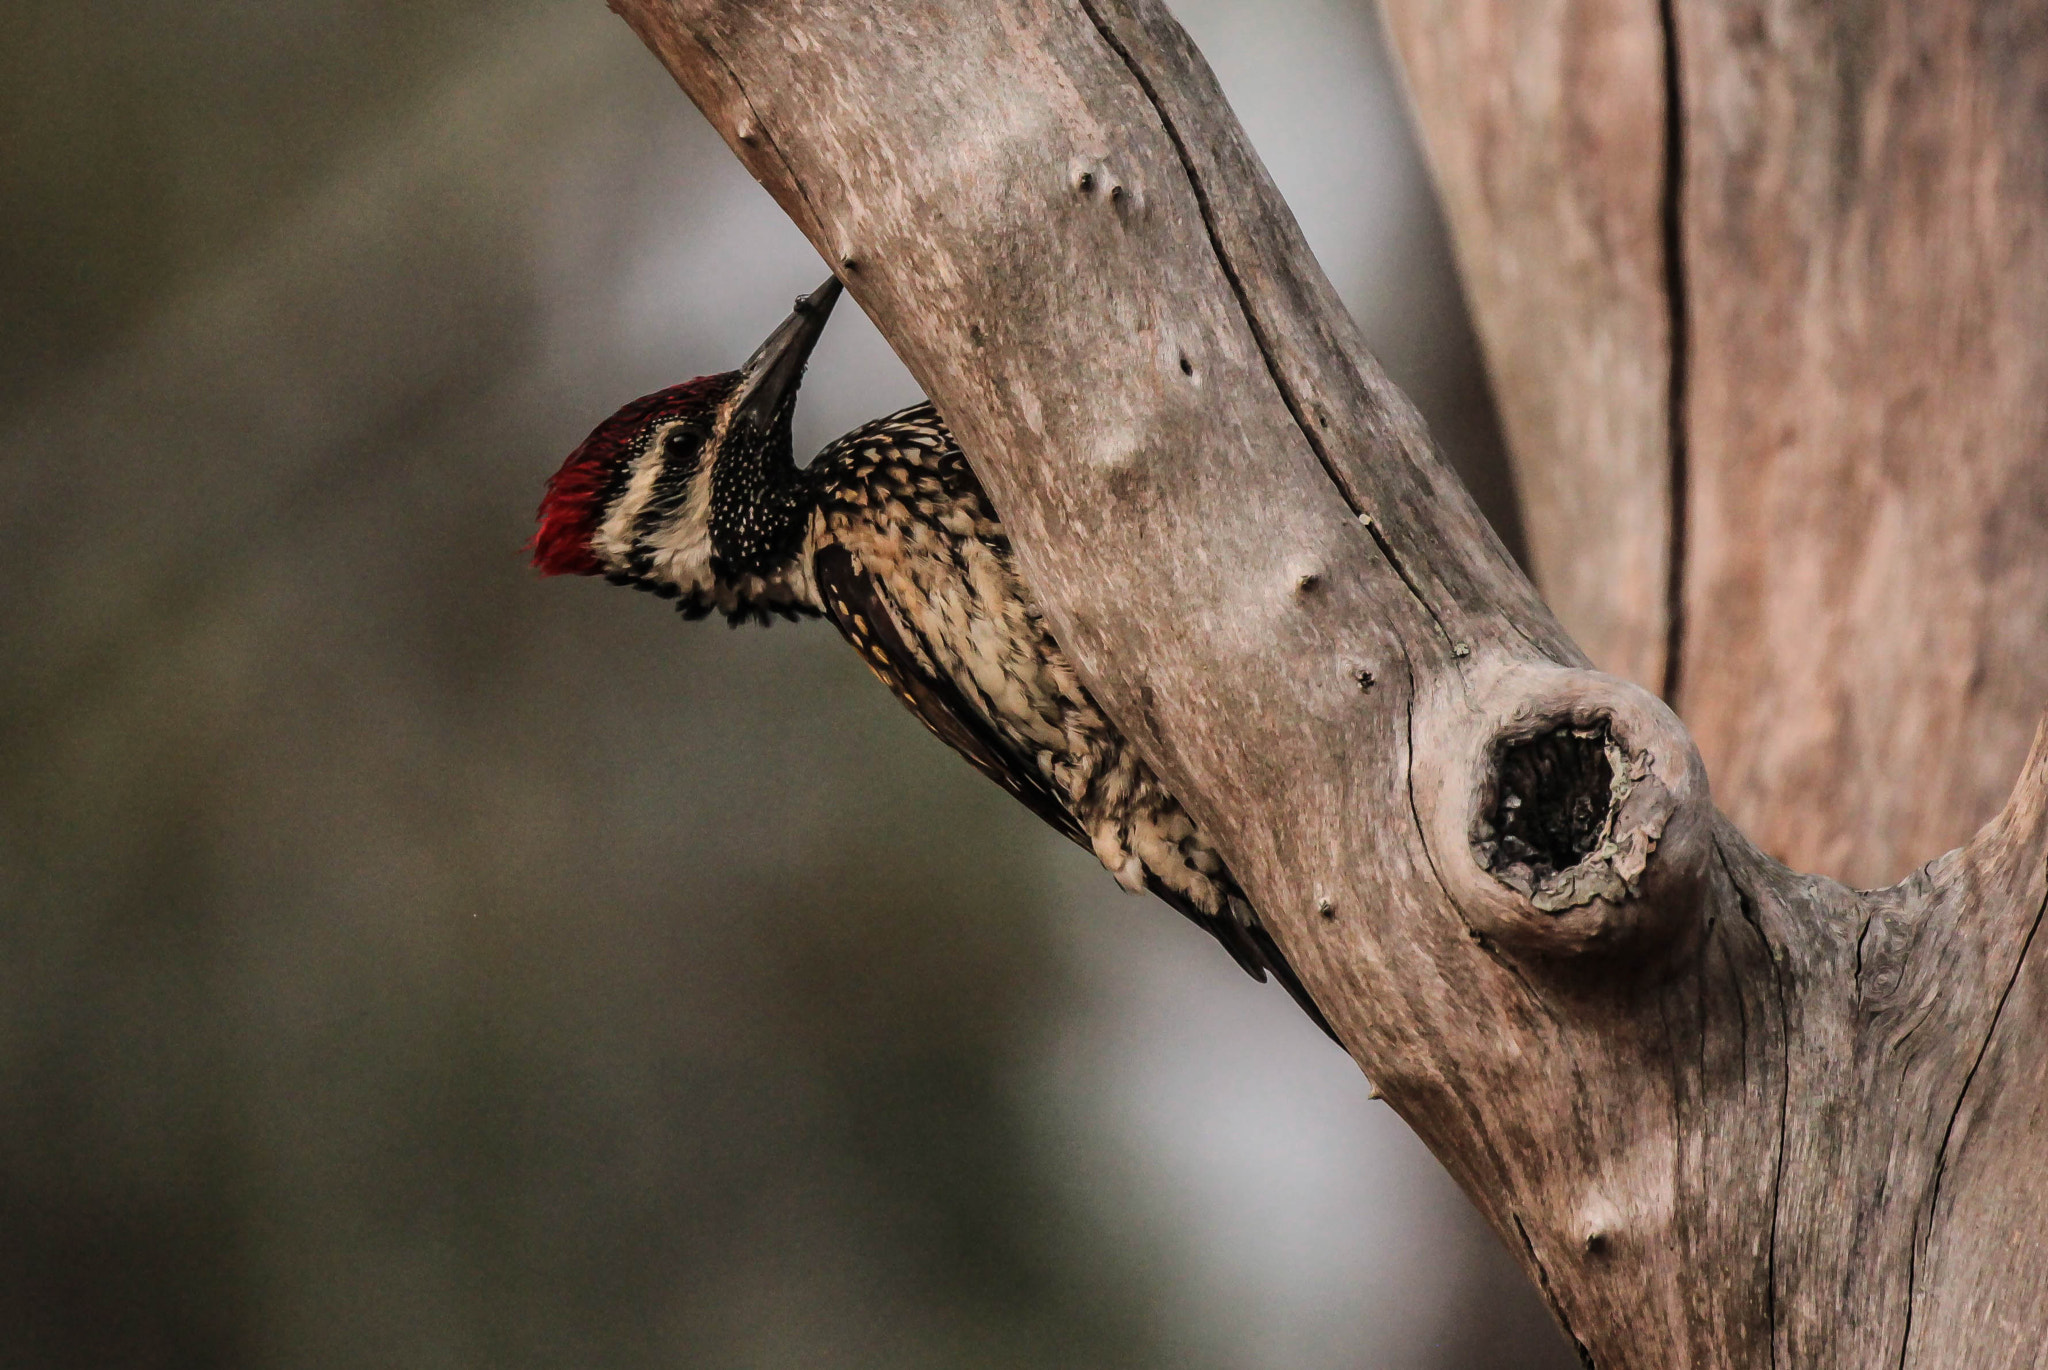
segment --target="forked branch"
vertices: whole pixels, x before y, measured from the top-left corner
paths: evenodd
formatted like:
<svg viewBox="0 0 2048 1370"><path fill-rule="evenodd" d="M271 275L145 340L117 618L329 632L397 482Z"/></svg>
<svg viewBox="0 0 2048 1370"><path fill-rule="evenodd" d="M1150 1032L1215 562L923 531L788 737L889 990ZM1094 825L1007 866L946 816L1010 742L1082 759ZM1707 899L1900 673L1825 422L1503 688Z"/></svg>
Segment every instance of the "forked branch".
<svg viewBox="0 0 2048 1370"><path fill-rule="evenodd" d="M2038 747L2011 807L1973 843L1892 890L1865 895L1777 867L1719 817L1686 729L1648 693L1586 668L1371 358L1189 41L1158 3L1104 0L614 0L614 4L843 278L942 411L997 502L1056 631L1095 692L1212 833L1359 1063L1462 1183L1541 1286L1593 1365L2029 1365L2048 1341L2047 1172L2028 1143L2048 1094L2036 1038L2048 988L2030 948L2048 890L2048 759Z"/></svg>

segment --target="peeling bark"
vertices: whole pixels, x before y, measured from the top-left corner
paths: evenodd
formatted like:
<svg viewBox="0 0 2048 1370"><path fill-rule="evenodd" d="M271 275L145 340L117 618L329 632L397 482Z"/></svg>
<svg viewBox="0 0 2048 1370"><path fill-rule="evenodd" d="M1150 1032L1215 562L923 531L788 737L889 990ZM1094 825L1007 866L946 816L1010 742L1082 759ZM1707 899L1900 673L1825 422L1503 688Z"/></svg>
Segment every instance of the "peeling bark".
<svg viewBox="0 0 2048 1370"><path fill-rule="evenodd" d="M2048 741L2039 742L2008 808L1967 846L1874 894L1792 872L1759 852L1713 805L1699 753L1678 717L1644 688L1594 670L1523 579L1368 353L1189 41L1154 0L613 0L844 280L945 414L1013 533L1023 567L1089 686L1212 835L1359 1064L1472 1195L1593 1365L2031 1366L2048 1337L2048 1257L2041 1244L2048 1175L2029 1142L2048 1096L2035 1030L2048 988L2034 946L2048 890ZM1652 368L1625 408L1648 461L1667 379Z"/></svg>

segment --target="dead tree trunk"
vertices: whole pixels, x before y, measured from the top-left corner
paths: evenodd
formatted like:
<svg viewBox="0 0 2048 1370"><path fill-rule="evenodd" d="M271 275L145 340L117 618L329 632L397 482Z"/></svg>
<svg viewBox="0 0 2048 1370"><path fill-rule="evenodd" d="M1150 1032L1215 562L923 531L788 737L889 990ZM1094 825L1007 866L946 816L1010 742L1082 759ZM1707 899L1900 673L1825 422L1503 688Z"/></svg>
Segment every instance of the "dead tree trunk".
<svg viewBox="0 0 2048 1370"><path fill-rule="evenodd" d="M1061 639L1098 695L1213 833L1352 1052L1521 1258L1592 1365L2012 1367L2039 1364L2048 1335L2048 1172L2038 1142L2048 1083L2038 1046L2048 975L2030 950L2048 894L2048 744L2038 746L2006 811L1970 843L1893 889L1868 895L1790 872L1756 851L1712 805L1699 756L1681 723L1646 690L1589 669L1434 454L1411 409L1379 373L1187 39L1153 0L613 0L839 273L946 415L1000 507Z"/></svg>
<svg viewBox="0 0 2048 1370"><path fill-rule="evenodd" d="M1661 691L1693 728L1728 813L1774 855L1858 883L1879 884L1965 839L2004 799L2048 692L2048 72L2048 15L2037 0L1879 0L1805 6L1713 0L1384 0L1442 190L1513 450L1538 583L1597 664Z"/></svg>

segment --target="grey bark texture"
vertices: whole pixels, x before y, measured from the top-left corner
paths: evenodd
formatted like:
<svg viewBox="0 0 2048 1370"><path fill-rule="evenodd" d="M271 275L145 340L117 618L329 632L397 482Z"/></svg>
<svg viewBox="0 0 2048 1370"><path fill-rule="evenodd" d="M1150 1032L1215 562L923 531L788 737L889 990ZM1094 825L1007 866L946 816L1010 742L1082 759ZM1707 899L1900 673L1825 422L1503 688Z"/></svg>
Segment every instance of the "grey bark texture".
<svg viewBox="0 0 2048 1370"><path fill-rule="evenodd" d="M1679 719L1647 690L1592 669L1513 564L1365 348L1188 39L1153 0L612 0L756 176L832 263L949 420L1013 533L1024 569L1089 685L1211 833L1352 1053L1515 1251L1590 1364L1602 1366L2016 1366L2048 1363L2048 1167L2041 1162L2043 957L2031 954L2048 890L2048 744L2037 744L2008 807L1966 846L1875 894L1792 872L1761 853L1712 804L1701 759ZM1516 361L1553 393L1510 426L1575 449L1613 439L1619 513L1581 480L1582 540L1613 577L1654 576L1660 554L1603 545L1669 503L1628 484L1659 465L1655 309L1615 325L1570 286L1540 281L1564 309L1556 346L1608 348L1626 390L1607 419L1576 412L1568 390L1607 384L1602 365L1572 357L1563 381ZM1631 196L1550 189L1589 236L1635 234ZM1657 268L1608 289L1623 311L1656 304ZM1637 670L1656 674L1656 633L1623 626ZM1624 32L1601 51L1618 70L1639 60ZM1615 117L1625 157L1643 160L1641 130ZM1540 175L1500 171L1513 194L1539 195Z"/></svg>
<svg viewBox="0 0 2048 1370"><path fill-rule="evenodd" d="M1702 0L1383 0L1445 203L1511 444L1537 582L1596 663L1659 691L1690 723L1727 812L1775 856L1859 884L1882 884L1970 835L2004 800L2048 693L2048 10L2034 0L1864 0L1829 5Z"/></svg>

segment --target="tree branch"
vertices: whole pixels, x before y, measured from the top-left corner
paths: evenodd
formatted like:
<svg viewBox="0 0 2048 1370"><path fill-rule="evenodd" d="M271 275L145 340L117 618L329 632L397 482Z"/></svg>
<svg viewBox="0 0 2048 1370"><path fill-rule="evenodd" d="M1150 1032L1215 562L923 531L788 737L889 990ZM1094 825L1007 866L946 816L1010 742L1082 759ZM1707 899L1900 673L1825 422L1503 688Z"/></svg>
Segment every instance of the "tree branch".
<svg viewBox="0 0 2048 1370"><path fill-rule="evenodd" d="M1594 1364L2031 1364L1998 1320L2042 1328L2043 1256L2032 1245L1959 1225L1990 1200L2045 1091L2017 1023L2040 1000L2030 938L2047 894L2042 753L2000 822L1899 889L1866 895L1787 871L1759 854L1713 809L1700 759L1679 720L1644 690L1586 668L1371 358L1186 36L1151 0L613 1L845 281L944 413L1001 511L1058 636L1099 698L1211 833L1353 1054L1517 1252ZM1993 1262L2005 1295L1992 1311L1970 1300Z"/></svg>

